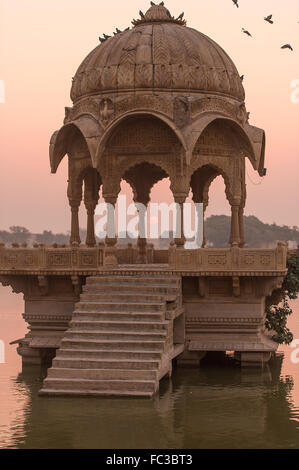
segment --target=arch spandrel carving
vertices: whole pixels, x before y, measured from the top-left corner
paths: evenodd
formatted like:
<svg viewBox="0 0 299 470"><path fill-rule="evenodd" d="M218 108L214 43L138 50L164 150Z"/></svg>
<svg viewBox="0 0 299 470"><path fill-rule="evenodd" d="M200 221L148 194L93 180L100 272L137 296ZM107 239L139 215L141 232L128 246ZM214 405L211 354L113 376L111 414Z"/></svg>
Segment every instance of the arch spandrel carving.
<svg viewBox="0 0 299 470"><path fill-rule="evenodd" d="M116 119L108 125L99 142L95 157L96 163L99 167L101 165L101 161L103 154L108 152L111 153L108 142L112 135L127 121L131 119L135 118L139 120L143 118L152 119L165 125L168 127L170 132L177 138L176 143L179 147L179 144L183 149L185 154L187 153L188 147L184 136L182 132L174 125L173 121L165 116L153 111L136 111L132 112L129 112ZM157 152L157 149L154 151Z"/></svg>
<svg viewBox="0 0 299 470"><path fill-rule="evenodd" d="M210 134L211 145L210 154L219 155L226 153L221 148L221 139L225 139L225 134L233 136L234 145L231 148L232 153L248 157L250 160L255 170L257 169L257 163L256 154L250 137L239 123L235 120L218 115L212 114L207 114L200 117L199 120L193 123L191 137L189 140L190 151L193 159L194 150L196 150L201 138L207 130L211 129L212 126L219 125L219 129L217 131L214 127L214 136ZM217 149L217 139L219 144ZM227 156L229 148L227 148ZM221 129L221 123L223 126Z"/></svg>

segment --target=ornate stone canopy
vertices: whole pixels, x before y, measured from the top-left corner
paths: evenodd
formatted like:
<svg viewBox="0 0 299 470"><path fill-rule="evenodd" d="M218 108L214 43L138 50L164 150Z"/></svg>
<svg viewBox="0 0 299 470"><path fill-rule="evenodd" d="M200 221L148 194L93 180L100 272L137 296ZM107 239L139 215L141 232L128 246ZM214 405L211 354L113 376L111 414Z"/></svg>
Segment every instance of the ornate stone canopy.
<svg viewBox="0 0 299 470"><path fill-rule="evenodd" d="M63 157L67 154L69 159L69 178L68 195L73 214L71 242L79 242L77 212L83 196L89 217L87 244L92 246L95 242L93 231L93 212L96 207L100 186L105 200L114 204L120 190L120 183L123 178L132 186L135 202L149 201L149 193L145 194L144 187L149 192L158 177L169 176L175 201L182 204L192 188L194 201L208 205L209 184L221 174L226 184L226 196L232 207L232 227L231 242L244 246L243 223L243 212L246 200L245 161L247 156L255 170L264 176L265 131L250 125L244 100L245 94L241 79L233 62L218 44L203 34L186 26L185 20L173 17L164 5L154 5L138 20L132 20L133 27L105 39L89 54L80 66L73 80L71 95L73 106L66 108L64 126L53 134L50 145L51 172L55 173ZM86 191L82 195L83 180Z"/></svg>
<svg viewBox="0 0 299 470"><path fill-rule="evenodd" d="M74 78L71 94L72 99L75 103L83 97L99 93L124 92L150 89L161 93L170 89L194 94L203 93L213 93L232 98L240 102L244 100L245 94L238 72L233 62L219 45L205 35L194 29L186 27L186 22L169 17L165 6L151 6L143 20L133 21L134 27L108 39L93 50L81 64Z"/></svg>

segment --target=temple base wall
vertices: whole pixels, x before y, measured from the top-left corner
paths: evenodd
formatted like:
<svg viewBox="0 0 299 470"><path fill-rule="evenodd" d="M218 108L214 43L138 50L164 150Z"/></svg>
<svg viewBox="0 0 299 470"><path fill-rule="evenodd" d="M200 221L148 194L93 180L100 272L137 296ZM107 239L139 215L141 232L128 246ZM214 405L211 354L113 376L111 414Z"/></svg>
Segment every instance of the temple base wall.
<svg viewBox="0 0 299 470"><path fill-rule="evenodd" d="M281 277L272 276L268 277L248 276L237 279L233 276L213 276L182 276L182 297L184 314L174 320L173 336L175 344L184 344L184 352L177 361L179 366L190 365L198 365L207 352L226 351L233 351L237 360L244 366L262 364L268 361L278 345L267 336L264 329L265 315L265 298L281 285ZM22 356L23 364L37 365L48 364L55 355L71 319L76 304L80 299L81 286L86 283L86 276L77 277L68 275L52 276L23 276L2 277L2 283L12 285L15 292L24 292L25 308L23 316L28 325L28 333L19 342L18 353Z"/></svg>

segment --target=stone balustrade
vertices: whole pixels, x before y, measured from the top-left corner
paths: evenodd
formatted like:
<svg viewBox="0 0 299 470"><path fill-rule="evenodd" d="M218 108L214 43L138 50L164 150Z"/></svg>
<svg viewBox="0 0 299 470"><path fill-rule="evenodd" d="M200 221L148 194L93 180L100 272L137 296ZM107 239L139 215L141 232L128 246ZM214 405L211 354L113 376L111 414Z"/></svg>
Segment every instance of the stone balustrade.
<svg viewBox="0 0 299 470"><path fill-rule="evenodd" d="M252 275L256 272L282 272L286 271L287 244L279 242L276 249L241 249L236 246L230 249L221 249L209 248L190 250L178 248L174 245L170 246L169 250L154 250L150 244L147 251L147 258L148 264L163 264L165 269L183 272L212 272L245 271ZM57 273L81 272L85 273L97 271L103 269L105 246L101 245L93 248L82 246L58 247L51 247L40 245L33 248L21 247L16 244L12 247L6 247L3 243L0 247L0 274L6 274L43 272ZM133 245L126 247L117 247L116 254L119 266L127 264L135 264L138 250Z"/></svg>
<svg viewBox="0 0 299 470"><path fill-rule="evenodd" d="M286 271L287 253L287 244L279 241L276 249L246 249L235 246L230 249L206 249L208 248L194 250L178 249L174 246L170 247L169 260L170 267L179 271L199 271L206 272L221 271L225 272L232 271L248 271L249 275L253 275L257 272L265 272Z"/></svg>

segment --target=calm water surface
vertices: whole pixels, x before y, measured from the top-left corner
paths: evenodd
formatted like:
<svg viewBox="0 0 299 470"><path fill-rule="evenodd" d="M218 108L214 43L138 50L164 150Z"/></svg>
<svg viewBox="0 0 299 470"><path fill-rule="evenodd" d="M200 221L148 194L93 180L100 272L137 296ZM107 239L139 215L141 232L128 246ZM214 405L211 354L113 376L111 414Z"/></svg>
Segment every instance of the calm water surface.
<svg viewBox="0 0 299 470"><path fill-rule="evenodd" d="M37 397L43 375L35 369L21 371L21 360L16 351L16 346L9 346L9 342L23 336L26 330L26 325L20 314L22 307L21 299L6 295L1 287L0 296L2 304L0 312L0 339L4 340L6 347L6 364L0 364L0 448L99 448L197 448L201 449L226 448L299 448L299 364L292 364L290 356L292 351L291 347L280 347L278 355L263 371L253 370L241 370L229 357L217 364L211 360L199 369L176 369L170 382L167 378L161 382L159 395L152 399L51 398ZM295 337L299 339L299 301L293 304L294 315L289 324ZM10 313L3 313L3 304Z"/></svg>

